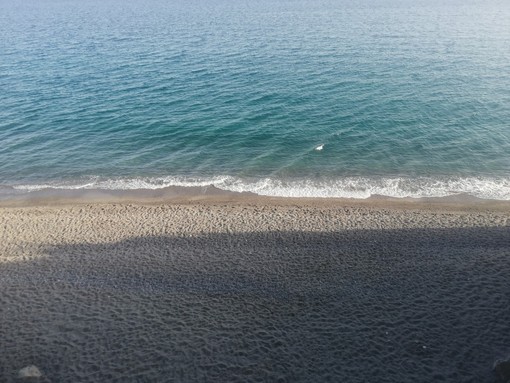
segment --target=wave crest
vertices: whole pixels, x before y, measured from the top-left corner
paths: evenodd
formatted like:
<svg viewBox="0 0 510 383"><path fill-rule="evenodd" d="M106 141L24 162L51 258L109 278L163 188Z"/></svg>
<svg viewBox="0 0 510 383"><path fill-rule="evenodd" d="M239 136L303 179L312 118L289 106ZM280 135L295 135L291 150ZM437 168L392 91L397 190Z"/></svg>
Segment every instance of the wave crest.
<svg viewBox="0 0 510 383"><path fill-rule="evenodd" d="M255 179L241 178L224 175L212 177L179 177L175 176L144 178L113 178L105 179L98 177L92 177L86 180L70 182L51 182L44 184L20 185L14 185L15 189L28 192L46 189L65 189L69 190L88 189L120 190L157 189L175 186L184 187L200 187L213 186L222 190L237 192L249 192L264 196L287 197L334 198L346 198L365 199L375 195L399 198L411 198L444 197L463 194L485 199L502 200L510 200L510 178L456 177L445 178L422 177L415 178L397 177L346 177L330 180L291 179L287 180L271 178Z"/></svg>

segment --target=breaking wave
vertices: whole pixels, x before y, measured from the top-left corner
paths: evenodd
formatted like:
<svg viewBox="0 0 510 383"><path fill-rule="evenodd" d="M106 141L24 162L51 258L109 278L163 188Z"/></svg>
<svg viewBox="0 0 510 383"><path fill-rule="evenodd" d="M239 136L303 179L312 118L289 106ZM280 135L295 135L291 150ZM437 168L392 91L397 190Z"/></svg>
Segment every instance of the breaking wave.
<svg viewBox="0 0 510 383"><path fill-rule="evenodd" d="M213 186L222 190L242 193L249 192L264 196L287 197L332 198L347 198L364 199L374 196L382 196L400 198L419 198L442 197L457 195L467 195L483 199L502 200L510 200L510 178L458 177L443 178L423 177L416 178L394 177L346 177L329 180L289 179L278 179L272 178L252 179L229 176L225 175L212 177L180 177L174 176L146 178L114 178L106 179L98 177L92 177L85 180L69 182L51 182L43 184L13 185L14 190L29 192L47 189L58 189L71 190L84 189L117 190L159 189L170 187L204 187Z"/></svg>

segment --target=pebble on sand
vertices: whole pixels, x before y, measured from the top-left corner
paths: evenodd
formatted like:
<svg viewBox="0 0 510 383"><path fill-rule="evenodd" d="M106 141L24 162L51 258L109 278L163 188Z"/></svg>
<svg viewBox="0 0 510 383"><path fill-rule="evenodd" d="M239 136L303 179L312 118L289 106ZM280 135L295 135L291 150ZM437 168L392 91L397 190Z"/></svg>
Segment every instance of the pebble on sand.
<svg viewBox="0 0 510 383"><path fill-rule="evenodd" d="M18 373L18 377L22 379L35 378L40 378L42 375L39 369L34 365L30 365L21 369Z"/></svg>

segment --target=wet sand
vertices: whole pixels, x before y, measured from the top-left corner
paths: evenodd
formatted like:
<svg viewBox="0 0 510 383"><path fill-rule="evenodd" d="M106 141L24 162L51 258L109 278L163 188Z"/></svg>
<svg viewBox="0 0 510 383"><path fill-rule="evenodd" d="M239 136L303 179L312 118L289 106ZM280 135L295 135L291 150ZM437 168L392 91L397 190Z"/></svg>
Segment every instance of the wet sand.
<svg viewBox="0 0 510 383"><path fill-rule="evenodd" d="M33 201L20 208L5 202L0 210L0 381L18 381L18 370L35 364L44 376L31 381L59 382L154 381L185 382L433 382L494 382L493 362L510 355L510 205L502 203L461 204L376 200L368 201L237 198L223 195L137 203L90 200Z"/></svg>

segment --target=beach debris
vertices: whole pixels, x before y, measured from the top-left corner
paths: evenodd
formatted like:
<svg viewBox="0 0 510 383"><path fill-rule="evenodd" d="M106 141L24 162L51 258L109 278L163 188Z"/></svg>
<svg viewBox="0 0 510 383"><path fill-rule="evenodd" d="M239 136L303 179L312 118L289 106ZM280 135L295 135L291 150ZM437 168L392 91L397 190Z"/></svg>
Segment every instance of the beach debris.
<svg viewBox="0 0 510 383"><path fill-rule="evenodd" d="M508 359L504 360L497 360L494 365L494 369L498 377L500 382L506 383L510 383L510 356Z"/></svg>
<svg viewBox="0 0 510 383"><path fill-rule="evenodd" d="M18 377L21 379L39 378L43 375L42 374L38 368L34 365L30 365L21 369L18 373Z"/></svg>
<svg viewBox="0 0 510 383"><path fill-rule="evenodd" d="M320 151L323 150L324 146L324 144L322 144L318 145L315 149L316 151Z"/></svg>

